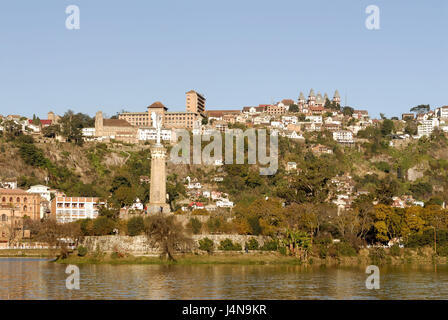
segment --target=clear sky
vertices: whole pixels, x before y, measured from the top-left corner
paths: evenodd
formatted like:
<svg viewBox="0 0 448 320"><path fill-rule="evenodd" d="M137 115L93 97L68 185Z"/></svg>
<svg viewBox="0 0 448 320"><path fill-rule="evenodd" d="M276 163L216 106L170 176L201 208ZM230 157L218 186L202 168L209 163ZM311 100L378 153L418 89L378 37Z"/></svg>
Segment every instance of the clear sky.
<svg viewBox="0 0 448 320"><path fill-rule="evenodd" d="M161 101L172 111L185 110L185 92L193 89L206 95L208 108L234 108L275 102L285 98L297 99L300 91L307 95L310 88L332 96L336 88L340 90L342 101L353 107L367 109L375 117L381 112L389 116L398 115L417 104L430 104L432 108L448 104L448 1L444 0L311 0L307 1L261 0L177 0L152 1L146 0L115 1L111 0L3 0L0 5L0 114L40 115L42 119L50 109L61 115L69 108L92 115L99 109L110 116L121 110L142 111L154 101ZM366 7L373 4L380 8L380 30L369 30L365 27ZM72 4L80 7L80 30L67 30L65 8Z"/></svg>

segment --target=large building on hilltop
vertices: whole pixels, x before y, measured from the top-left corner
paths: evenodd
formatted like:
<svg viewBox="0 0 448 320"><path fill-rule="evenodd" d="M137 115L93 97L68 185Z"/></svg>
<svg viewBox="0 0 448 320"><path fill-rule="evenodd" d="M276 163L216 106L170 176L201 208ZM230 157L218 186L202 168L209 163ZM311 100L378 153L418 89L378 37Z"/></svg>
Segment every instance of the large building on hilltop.
<svg viewBox="0 0 448 320"><path fill-rule="evenodd" d="M130 143L136 142L137 134L137 128L133 126L125 120L121 119L104 119L102 111L97 111L95 118L95 136L100 138L107 139L112 139Z"/></svg>
<svg viewBox="0 0 448 320"><path fill-rule="evenodd" d="M193 129L194 121L201 120L205 113L205 98L200 94L192 90L186 93L186 111L176 112L168 112L168 109L162 103L158 101L148 106L146 112L128 112L119 114L119 119L127 121L130 125L138 127L152 127L151 118L151 112L154 112L161 116L162 120L162 124L164 128L180 128Z"/></svg>
<svg viewBox="0 0 448 320"><path fill-rule="evenodd" d="M299 106L299 110L302 112L307 113L310 107L324 107L327 100L327 99L330 100L326 92L323 97L322 95L319 91L317 95L316 96L314 89L311 89L307 99L302 92L300 92L299 97L297 101L297 105ZM340 104L341 99L338 90L336 90L334 94L333 98L331 101L336 104Z"/></svg>
<svg viewBox="0 0 448 320"><path fill-rule="evenodd" d="M186 111L189 112L198 113L203 114L205 110L205 102L206 100L204 96L200 94L193 90L191 90L186 93Z"/></svg>

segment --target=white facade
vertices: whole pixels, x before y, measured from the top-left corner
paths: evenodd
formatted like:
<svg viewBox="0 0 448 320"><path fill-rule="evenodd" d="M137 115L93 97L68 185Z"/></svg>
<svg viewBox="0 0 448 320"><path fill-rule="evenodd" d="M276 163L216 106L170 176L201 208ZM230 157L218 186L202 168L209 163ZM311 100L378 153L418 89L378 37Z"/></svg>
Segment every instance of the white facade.
<svg viewBox="0 0 448 320"><path fill-rule="evenodd" d="M321 123L323 122L322 117L323 116L317 115L307 115L305 118L305 120L309 120L310 122L317 123Z"/></svg>
<svg viewBox="0 0 448 320"><path fill-rule="evenodd" d="M78 197L57 197L53 200L55 207L55 213L57 222L62 223L67 223L75 221L81 219L88 219L86 218L94 219L98 217L98 198Z"/></svg>
<svg viewBox="0 0 448 320"><path fill-rule="evenodd" d="M224 200L217 201L216 204L217 207L228 208L233 208L234 205L233 202L226 200L228 199L222 199Z"/></svg>
<svg viewBox="0 0 448 320"><path fill-rule="evenodd" d="M341 130L339 131L333 132L333 139L338 142L341 143L352 143L354 142L353 138L353 134L351 131L345 130Z"/></svg>
<svg viewBox="0 0 448 320"><path fill-rule="evenodd" d="M95 128L82 128L82 135L85 137L94 137L95 135Z"/></svg>
<svg viewBox="0 0 448 320"><path fill-rule="evenodd" d="M419 137L431 135L435 128L439 126L439 121L437 118L434 118L430 119L422 120L420 125L418 125L418 135Z"/></svg>
<svg viewBox="0 0 448 320"><path fill-rule="evenodd" d="M157 138L157 130L154 128L139 128L137 134L137 135L139 141L143 141L156 140ZM173 137L172 131L169 129L162 129L161 132L161 140L166 141L170 141Z"/></svg>
<svg viewBox="0 0 448 320"><path fill-rule="evenodd" d="M437 117L445 119L448 119L448 106L442 106L444 107L437 108L436 111Z"/></svg>
<svg viewBox="0 0 448 320"><path fill-rule="evenodd" d="M287 125L290 124L297 124L298 120L299 119L295 116L282 116L282 120L283 124Z"/></svg>
<svg viewBox="0 0 448 320"><path fill-rule="evenodd" d="M40 195L42 199L49 201L51 200L50 188L46 186L42 185L34 185L36 186L32 186L26 191L29 193L35 194L39 194Z"/></svg>

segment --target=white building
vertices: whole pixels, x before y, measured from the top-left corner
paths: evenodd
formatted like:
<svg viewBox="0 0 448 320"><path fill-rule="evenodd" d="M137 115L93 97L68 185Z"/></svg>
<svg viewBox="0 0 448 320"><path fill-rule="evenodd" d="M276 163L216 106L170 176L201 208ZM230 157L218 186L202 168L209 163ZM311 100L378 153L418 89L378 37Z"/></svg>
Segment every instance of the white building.
<svg viewBox="0 0 448 320"><path fill-rule="evenodd" d="M52 200L51 205L51 214L55 216L57 222L62 223L66 223L75 221L81 219L88 219L86 218L94 219L98 217L99 207L97 207L101 204L105 204L99 202L99 198L83 197L57 197Z"/></svg>
<svg viewBox="0 0 448 320"><path fill-rule="evenodd" d="M138 128L137 136L139 141L143 141L156 140L157 138L157 132L155 128L149 127L145 127L147 128ZM161 140L164 141L171 141L172 137L174 139L172 131L169 129L162 129L161 132Z"/></svg>
<svg viewBox="0 0 448 320"><path fill-rule="evenodd" d="M309 121L313 123L323 123L322 116L318 115L307 115L306 117L305 115L305 120Z"/></svg>
<svg viewBox="0 0 448 320"><path fill-rule="evenodd" d="M221 200L216 202L216 206L218 207L227 208L233 208L234 205L233 202L227 200L227 199L223 199Z"/></svg>
<svg viewBox="0 0 448 320"><path fill-rule="evenodd" d="M95 128L82 128L82 135L85 137L94 137L95 135Z"/></svg>
<svg viewBox="0 0 448 320"><path fill-rule="evenodd" d="M283 129L284 127L282 122L278 121L271 121L270 125L272 126L270 127L277 128Z"/></svg>
<svg viewBox="0 0 448 320"><path fill-rule="evenodd" d="M297 116L282 116L281 118L284 125L293 124L297 124L298 120Z"/></svg>
<svg viewBox="0 0 448 320"><path fill-rule="evenodd" d="M29 193L35 194L39 194L43 200L51 201L51 197L50 188L46 186L42 185L33 185L35 186L31 186L27 191Z"/></svg>
<svg viewBox="0 0 448 320"><path fill-rule="evenodd" d="M436 109L436 113L437 117L444 119L448 119L448 106L444 106Z"/></svg>
<svg viewBox="0 0 448 320"><path fill-rule="evenodd" d="M422 120L420 126L419 124L417 128L418 130L418 135L419 137L431 135L435 128L439 126L439 121L437 118L434 118L430 119Z"/></svg>
<svg viewBox="0 0 448 320"><path fill-rule="evenodd" d="M341 130L339 131L333 132L333 139L339 143L354 143L353 134L351 131L345 130Z"/></svg>

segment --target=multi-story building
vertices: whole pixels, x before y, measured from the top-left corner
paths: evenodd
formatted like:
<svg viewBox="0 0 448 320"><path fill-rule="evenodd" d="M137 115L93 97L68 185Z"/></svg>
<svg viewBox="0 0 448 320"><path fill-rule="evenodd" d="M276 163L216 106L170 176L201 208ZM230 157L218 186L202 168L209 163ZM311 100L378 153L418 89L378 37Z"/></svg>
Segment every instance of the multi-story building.
<svg viewBox="0 0 448 320"><path fill-rule="evenodd" d="M436 109L436 113L437 117L441 118L442 119L448 119L448 106L443 106L441 107Z"/></svg>
<svg viewBox="0 0 448 320"><path fill-rule="evenodd" d="M189 91L187 94L187 106L186 111L176 112L167 112L168 109L162 103L158 101L147 107L147 112L127 112L119 114L118 119L124 120L132 126L137 127L153 127L151 113L154 112L161 116L163 128L181 128L192 129L195 121L201 120L205 112L205 98L194 91Z"/></svg>
<svg viewBox="0 0 448 320"><path fill-rule="evenodd" d="M4 207L0 207L0 248L7 248L10 244L16 240L20 240L23 236L23 218L16 215L15 210L16 209Z"/></svg>
<svg viewBox="0 0 448 320"><path fill-rule="evenodd" d="M434 118L430 119L422 120L420 126L419 124L417 128L418 132L418 136L420 137L425 136L430 136L434 130L435 128L439 126L439 121L437 118Z"/></svg>
<svg viewBox="0 0 448 320"><path fill-rule="evenodd" d="M284 106L280 105L268 105L266 109L266 113L272 115L280 115L285 114L287 110L286 109Z"/></svg>
<svg viewBox="0 0 448 320"><path fill-rule="evenodd" d="M206 100L204 96L200 94L193 90L191 90L186 93L186 111L189 112L203 114L205 110L205 102Z"/></svg>
<svg viewBox="0 0 448 320"><path fill-rule="evenodd" d="M91 197L55 197L51 202L51 213L52 217L56 219L60 223L66 223L75 221L81 219L88 219L86 218L95 219L98 215L99 209L99 205L105 204L102 202L100 202L99 198Z"/></svg>
<svg viewBox="0 0 448 320"><path fill-rule="evenodd" d="M26 216L34 220L40 219L40 212L41 198L39 194L31 194L21 189L0 189L0 207L7 208L13 208L15 211L15 217L22 217Z"/></svg>
<svg viewBox="0 0 448 320"><path fill-rule="evenodd" d="M40 217L40 207L41 203L39 194L29 194L25 191L20 189L0 189L0 247L6 247L11 244L11 242L22 239L24 235L23 226L23 219L26 217L37 221Z"/></svg>
<svg viewBox="0 0 448 320"><path fill-rule="evenodd" d="M340 131L333 132L333 139L339 143L344 144L350 144L354 143L353 134L351 131L345 130L338 130Z"/></svg>
<svg viewBox="0 0 448 320"><path fill-rule="evenodd" d="M156 140L157 138L157 131L155 128L151 127L142 127L138 128L138 139L139 141L143 141ZM174 141L174 136L175 136L171 129L162 129L161 132L161 140L164 141Z"/></svg>
<svg viewBox="0 0 448 320"><path fill-rule="evenodd" d="M104 119L102 111L97 111L95 118L95 136L104 139L112 139L130 143L136 142L137 129L124 119Z"/></svg>

